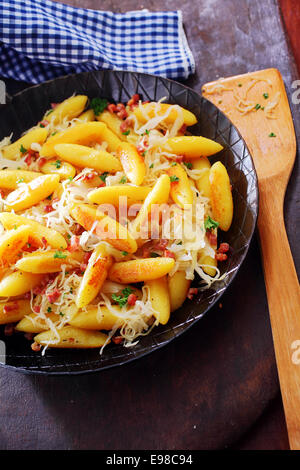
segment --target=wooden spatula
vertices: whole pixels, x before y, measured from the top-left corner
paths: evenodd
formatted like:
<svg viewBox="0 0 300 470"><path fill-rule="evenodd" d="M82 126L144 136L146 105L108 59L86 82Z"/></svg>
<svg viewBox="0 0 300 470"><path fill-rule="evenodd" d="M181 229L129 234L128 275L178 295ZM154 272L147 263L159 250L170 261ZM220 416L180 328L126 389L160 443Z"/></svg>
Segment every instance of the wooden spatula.
<svg viewBox="0 0 300 470"><path fill-rule="evenodd" d="M259 210L258 223L264 272L277 366L291 449L300 449L300 293L298 280L285 229L283 210L284 196L296 154L296 143L292 119L283 81L279 71L275 69L267 69L251 73L227 78L205 84L202 89L203 96L210 100L225 113L238 129L246 142L253 158L258 177L259 189Z"/></svg>

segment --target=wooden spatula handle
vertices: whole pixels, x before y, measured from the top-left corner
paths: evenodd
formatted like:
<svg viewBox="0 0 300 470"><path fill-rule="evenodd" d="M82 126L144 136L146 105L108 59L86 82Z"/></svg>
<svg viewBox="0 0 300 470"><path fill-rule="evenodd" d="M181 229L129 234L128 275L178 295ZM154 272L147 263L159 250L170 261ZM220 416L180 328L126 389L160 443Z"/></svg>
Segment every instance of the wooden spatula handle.
<svg viewBox="0 0 300 470"><path fill-rule="evenodd" d="M269 308L276 359L290 443L291 449L300 449L300 295L299 284L284 224L283 211L283 195L276 198L276 186L273 187L273 194L267 194L268 190L261 185L260 190L260 210L258 220L258 225L261 242L264 272Z"/></svg>

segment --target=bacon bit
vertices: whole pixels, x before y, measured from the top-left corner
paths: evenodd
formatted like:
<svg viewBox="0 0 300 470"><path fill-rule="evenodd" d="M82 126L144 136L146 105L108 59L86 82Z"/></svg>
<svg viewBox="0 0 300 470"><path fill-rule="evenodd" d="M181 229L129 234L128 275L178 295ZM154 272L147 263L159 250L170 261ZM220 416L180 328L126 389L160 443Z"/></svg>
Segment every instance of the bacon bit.
<svg viewBox="0 0 300 470"><path fill-rule="evenodd" d="M150 248L146 247L143 247L142 252L142 257L145 258L149 258L150 256L150 252L151 254Z"/></svg>
<svg viewBox="0 0 300 470"><path fill-rule="evenodd" d="M58 106L59 103L51 103L51 108L54 109Z"/></svg>
<svg viewBox="0 0 300 470"><path fill-rule="evenodd" d="M81 263L79 267L80 272L84 272L87 267L87 263Z"/></svg>
<svg viewBox="0 0 300 470"><path fill-rule="evenodd" d="M11 311L18 310L19 308L19 306L17 302L15 302L11 304L6 304L3 309L3 313L6 314Z"/></svg>
<svg viewBox="0 0 300 470"><path fill-rule="evenodd" d="M216 252L215 255L215 259L218 261L224 261L228 259L226 258L228 258L226 254L222 253L220 253Z"/></svg>
<svg viewBox="0 0 300 470"><path fill-rule="evenodd" d="M138 102L140 98L139 95L140 94L135 94L131 97L132 98L128 100L127 104L130 108L131 111L136 107L138 106Z"/></svg>
<svg viewBox="0 0 300 470"><path fill-rule="evenodd" d="M33 311L36 313L40 313L40 306L37 305L33 307Z"/></svg>
<svg viewBox="0 0 300 470"><path fill-rule="evenodd" d="M217 253L226 253L228 252L230 248L229 244L224 242L225 243L221 243L217 251L219 252Z"/></svg>
<svg viewBox="0 0 300 470"><path fill-rule="evenodd" d="M68 342L73 343L75 342L75 339L73 337L69 337L71 338L68 338Z"/></svg>
<svg viewBox="0 0 300 470"><path fill-rule="evenodd" d="M31 162L32 164L33 157L28 153L29 154L25 157L24 162L28 165L26 166L30 166Z"/></svg>
<svg viewBox="0 0 300 470"><path fill-rule="evenodd" d="M116 111L119 112L123 110L125 110L125 105L122 103L118 103L116 106Z"/></svg>
<svg viewBox="0 0 300 470"><path fill-rule="evenodd" d="M139 94L135 94L128 100L127 105L129 106L138 102L140 98Z"/></svg>
<svg viewBox="0 0 300 470"><path fill-rule="evenodd" d="M37 161L38 167L40 168L44 167L43 166L47 161L47 159L43 157L40 157Z"/></svg>
<svg viewBox="0 0 300 470"><path fill-rule="evenodd" d="M2 198L5 196L5 192L1 189L0 190L0 194Z"/></svg>
<svg viewBox="0 0 300 470"><path fill-rule="evenodd" d="M40 351L42 346L36 342L35 342L31 344L31 348L33 351L38 352Z"/></svg>
<svg viewBox="0 0 300 470"><path fill-rule="evenodd" d="M120 125L120 128L121 132L126 132L129 128L133 127L133 121L131 117L127 117Z"/></svg>
<svg viewBox="0 0 300 470"><path fill-rule="evenodd" d="M184 156L182 155L178 155L177 157L176 155L175 161L178 163L182 163L184 159Z"/></svg>
<svg viewBox="0 0 300 470"><path fill-rule="evenodd" d="M125 108L116 113L117 115L120 119L124 119L128 117L128 114Z"/></svg>
<svg viewBox="0 0 300 470"><path fill-rule="evenodd" d="M143 145L142 144L138 144L136 147L138 153L141 154L145 151L145 141Z"/></svg>
<svg viewBox="0 0 300 470"><path fill-rule="evenodd" d="M154 246L155 249L161 250L165 249L168 243L168 240L166 239L162 239L158 241Z"/></svg>
<svg viewBox="0 0 300 470"><path fill-rule="evenodd" d="M193 300L194 295L197 295L198 293L198 288L191 288L188 290L187 297L188 298L191 300Z"/></svg>
<svg viewBox="0 0 300 470"><path fill-rule="evenodd" d="M30 292L26 292L23 296L25 300L26 299L27 300L31 298L31 293Z"/></svg>
<svg viewBox="0 0 300 470"><path fill-rule="evenodd" d="M76 223L74 229L74 233L77 235L81 235L83 233L84 229L80 224Z"/></svg>
<svg viewBox="0 0 300 470"><path fill-rule="evenodd" d="M83 259L84 264L85 263L89 263L88 262L92 254L92 251L88 252L85 252Z"/></svg>
<svg viewBox="0 0 300 470"><path fill-rule="evenodd" d="M111 103L112 104L108 104L107 109L112 115L114 113L118 110L116 109L117 107L115 104Z"/></svg>
<svg viewBox="0 0 300 470"><path fill-rule="evenodd" d="M98 176L98 173L94 171L88 173L82 178L80 179L83 181L89 181L93 179L97 176Z"/></svg>
<svg viewBox="0 0 300 470"><path fill-rule="evenodd" d="M180 132L185 133L187 128L187 125L185 124L183 124L179 131Z"/></svg>
<svg viewBox="0 0 300 470"><path fill-rule="evenodd" d="M137 296L134 294L130 294L128 297L127 301L128 305L133 306L134 306L137 300Z"/></svg>
<svg viewBox="0 0 300 470"><path fill-rule="evenodd" d="M49 123L49 121L47 120L41 120L39 124L44 127L46 127Z"/></svg>
<svg viewBox="0 0 300 470"><path fill-rule="evenodd" d="M44 248L46 247L48 243L46 238L44 237L42 237L41 241Z"/></svg>
<svg viewBox="0 0 300 470"><path fill-rule="evenodd" d="M164 253L163 256L166 257L172 258L175 259L175 257L174 253L166 249L165 251L164 249Z"/></svg>
<svg viewBox="0 0 300 470"><path fill-rule="evenodd" d="M44 211L45 213L49 213L53 211L53 209L52 205L45 205L44 207Z"/></svg>
<svg viewBox="0 0 300 470"><path fill-rule="evenodd" d="M7 336L12 336L14 332L14 324L12 323L8 323L10 324L5 325L4 331L4 335Z"/></svg>
<svg viewBox="0 0 300 470"><path fill-rule="evenodd" d="M74 235L72 235L70 240L70 244L68 245L67 250L71 253L78 250L79 246L80 238L78 236Z"/></svg>
<svg viewBox="0 0 300 470"><path fill-rule="evenodd" d="M121 336L116 336L112 338L113 343L116 344L121 344L123 341L123 337Z"/></svg>
<svg viewBox="0 0 300 470"><path fill-rule="evenodd" d="M48 300L50 303L54 303L60 296L61 295L60 291L56 288L51 292L47 293L46 296Z"/></svg>
<svg viewBox="0 0 300 470"><path fill-rule="evenodd" d="M217 237L211 230L207 230L206 233L206 235L211 246L216 246L217 244Z"/></svg>

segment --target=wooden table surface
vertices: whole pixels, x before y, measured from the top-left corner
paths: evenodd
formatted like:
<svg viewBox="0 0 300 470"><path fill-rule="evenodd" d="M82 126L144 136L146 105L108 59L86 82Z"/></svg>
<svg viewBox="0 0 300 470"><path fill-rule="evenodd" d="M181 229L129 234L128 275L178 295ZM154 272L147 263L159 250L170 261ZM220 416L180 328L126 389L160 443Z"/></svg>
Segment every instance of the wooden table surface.
<svg viewBox="0 0 300 470"><path fill-rule="evenodd" d="M226 448L243 449L288 449L288 444L274 358L257 239L254 239L247 258L238 277L223 298L222 321L216 309L190 332L164 348L164 353L156 353L133 364L101 374L73 378L25 376L8 370L0 369L0 449L56 449L119 448L139 449L147 448L158 449L170 448L179 449ZM193 2L182 0L152 0L144 4L134 0L125 0L121 3L110 0L99 1L95 0L65 0L69 5L121 12L147 7L151 10L182 10L187 37L196 61L196 74L187 81L188 85L200 92L202 84L222 76L232 75L269 67L277 67L282 73L291 103L292 83L298 77L291 47L297 50L297 38L289 8L299 6L298 0L282 0L287 25L292 34L290 44L275 0L197 0ZM241 343L244 329L253 327L240 302L233 295L242 289L246 303L251 303L257 295L258 303L252 317L263 316L264 339L260 343L260 332L257 332L257 344L247 344L245 348L260 348L261 364L266 375L261 393L255 398L259 405L254 411L249 397L259 371L254 369L250 383L238 384L248 406L243 410L235 410L232 402L232 420L226 424L230 431L222 435L225 417L218 413L218 403L211 404L199 399L202 382L209 380L209 353L201 363L202 378L181 371L188 366L179 354L189 353L191 374L197 374L197 339L215 341L219 347L217 353L225 368L239 365L241 377L246 363L241 356L241 362L230 362L231 355L236 356L239 352L239 343L230 345L230 338L237 338L241 328ZM288 234L297 269L300 269L300 252L296 233L297 219L295 212L299 190L296 179L299 167L297 161L286 195L285 212ZM198 407L215 407L215 422L208 429L210 434L203 439L203 424L196 421L201 414ZM110 399L107 388L111 386L117 409L122 417L127 416L131 423L129 428L124 421L115 424L119 417L105 405ZM300 137L300 120L299 105L291 104L295 125L296 135ZM136 374L139 374L139 399L135 405L133 399L135 391L130 388ZM257 277L247 285L247 271L257 272ZM177 412L183 429L174 428L174 416ZM103 441L102 426L104 417L106 424L111 423ZM16 87L10 83L10 92ZM254 326L252 337L256 342ZM235 416L239 416L239 423L235 422Z"/></svg>

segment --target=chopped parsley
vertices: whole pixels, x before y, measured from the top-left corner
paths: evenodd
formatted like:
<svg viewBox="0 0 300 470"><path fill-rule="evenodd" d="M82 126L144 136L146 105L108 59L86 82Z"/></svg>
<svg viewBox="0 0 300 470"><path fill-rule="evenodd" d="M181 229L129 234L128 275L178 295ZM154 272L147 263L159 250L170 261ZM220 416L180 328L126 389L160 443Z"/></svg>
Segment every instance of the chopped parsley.
<svg viewBox="0 0 300 470"><path fill-rule="evenodd" d="M145 151L140 155L143 157L145 157L146 153L146 151Z"/></svg>
<svg viewBox="0 0 300 470"><path fill-rule="evenodd" d="M23 155L24 154L28 151L27 150L21 143L20 150L20 151Z"/></svg>
<svg viewBox="0 0 300 470"><path fill-rule="evenodd" d="M128 300L129 295L132 293L132 289L130 287L126 287L121 291L122 295L120 295L112 294L111 299L112 297L112 300L119 304L120 307L124 307L126 304Z"/></svg>
<svg viewBox="0 0 300 470"><path fill-rule="evenodd" d="M53 109L51 109L46 113L45 117L52 113L53 111Z"/></svg>
<svg viewBox="0 0 300 470"><path fill-rule="evenodd" d="M50 135L53 136L57 134L57 131L55 131Z"/></svg>
<svg viewBox="0 0 300 470"><path fill-rule="evenodd" d="M238 83L238 87L242 87L242 83Z"/></svg>
<svg viewBox="0 0 300 470"><path fill-rule="evenodd" d="M21 178L17 180L16 183L18 184L24 182L24 178Z"/></svg>
<svg viewBox="0 0 300 470"><path fill-rule="evenodd" d="M171 167L176 166L178 164L176 162L172 162L171 165Z"/></svg>
<svg viewBox="0 0 300 470"><path fill-rule="evenodd" d="M123 256L127 256L128 254L128 252L127 251L123 251L121 252Z"/></svg>
<svg viewBox="0 0 300 470"><path fill-rule="evenodd" d="M14 230L17 230L17 225L14 225Z"/></svg>
<svg viewBox="0 0 300 470"><path fill-rule="evenodd" d="M45 125L41 123L40 122L39 127L44 128L45 128Z"/></svg>
<svg viewBox="0 0 300 470"><path fill-rule="evenodd" d="M170 181L173 182L178 182L179 180L179 179L176 175L172 175L171 177L170 175Z"/></svg>
<svg viewBox="0 0 300 470"><path fill-rule="evenodd" d="M149 130L146 129L145 132L148 136L150 134Z"/></svg>
<svg viewBox="0 0 300 470"><path fill-rule="evenodd" d="M65 254L60 250L58 251L56 251L53 257L55 259L63 259L67 258L67 254Z"/></svg>
<svg viewBox="0 0 300 470"><path fill-rule="evenodd" d="M127 130L123 132L121 133L126 136L130 134L130 130Z"/></svg>
<svg viewBox="0 0 300 470"><path fill-rule="evenodd" d="M269 134L269 137L276 137L276 134L272 132Z"/></svg>
<svg viewBox="0 0 300 470"><path fill-rule="evenodd" d="M107 107L108 101L107 99L97 98L93 98L91 101L90 106L93 110L95 115L97 116L101 114L105 109Z"/></svg>
<svg viewBox="0 0 300 470"><path fill-rule="evenodd" d="M150 169L154 167L154 164L153 163L149 165L149 167Z"/></svg>
<svg viewBox="0 0 300 470"><path fill-rule="evenodd" d="M261 105L257 103L255 106L255 109L258 110L261 108Z"/></svg>
<svg viewBox="0 0 300 470"><path fill-rule="evenodd" d="M183 162L183 163L188 169L192 169L193 167L191 162Z"/></svg>
<svg viewBox="0 0 300 470"><path fill-rule="evenodd" d="M49 314L52 310L53 309L49 306L47 309L47 311Z"/></svg>
<svg viewBox="0 0 300 470"><path fill-rule="evenodd" d="M105 182L107 177L109 174L108 172L105 172L100 175L99 176L102 181Z"/></svg>
<svg viewBox="0 0 300 470"><path fill-rule="evenodd" d="M180 241L176 244L178 245L182 245L182 241Z"/></svg>
<svg viewBox="0 0 300 470"><path fill-rule="evenodd" d="M155 252L151 252L150 255L151 258L156 258L161 256L159 254Z"/></svg>
<svg viewBox="0 0 300 470"><path fill-rule="evenodd" d="M59 315L63 317L64 315L64 313L60 312L59 311Z"/></svg>
<svg viewBox="0 0 300 470"><path fill-rule="evenodd" d="M53 163L50 164L53 165L58 169L61 168L62 162L60 160L57 160Z"/></svg>
<svg viewBox="0 0 300 470"><path fill-rule="evenodd" d="M211 230L217 228L219 225L219 223L211 218L209 215L206 220L205 218L204 226L205 230Z"/></svg>
<svg viewBox="0 0 300 470"><path fill-rule="evenodd" d="M270 98L269 97L269 94L267 93L263 93L263 97L266 99Z"/></svg>
<svg viewBox="0 0 300 470"><path fill-rule="evenodd" d="M124 175L120 180L121 185L122 184L125 184L127 181L127 179Z"/></svg>

